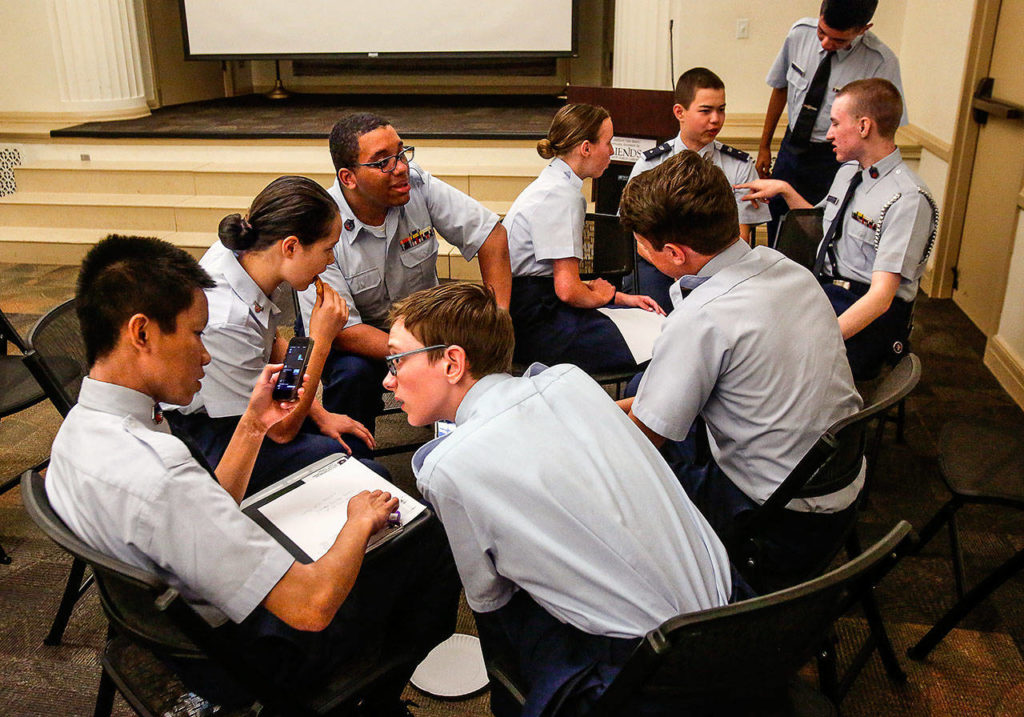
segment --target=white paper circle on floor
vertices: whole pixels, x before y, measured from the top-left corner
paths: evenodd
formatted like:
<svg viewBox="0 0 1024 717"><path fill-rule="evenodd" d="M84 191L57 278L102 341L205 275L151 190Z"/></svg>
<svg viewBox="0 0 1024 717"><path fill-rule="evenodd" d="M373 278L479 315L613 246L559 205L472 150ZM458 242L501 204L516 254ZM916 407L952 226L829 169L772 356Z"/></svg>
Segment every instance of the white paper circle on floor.
<svg viewBox="0 0 1024 717"><path fill-rule="evenodd" d="M420 690L436 697L453 698L467 696L480 690L487 686L488 679L479 640L476 636L456 633L433 649L417 667L411 677L411 683Z"/></svg>

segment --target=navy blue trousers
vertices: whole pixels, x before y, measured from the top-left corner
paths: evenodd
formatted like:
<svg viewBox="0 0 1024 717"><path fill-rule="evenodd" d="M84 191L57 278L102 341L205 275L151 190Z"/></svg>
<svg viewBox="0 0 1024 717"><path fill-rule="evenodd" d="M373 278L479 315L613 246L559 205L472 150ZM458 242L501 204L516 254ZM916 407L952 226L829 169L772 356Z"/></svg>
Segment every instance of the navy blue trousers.
<svg viewBox="0 0 1024 717"><path fill-rule="evenodd" d="M353 588L326 629L316 633L292 628L261 606L239 625L229 624L223 627L251 658L253 664L266 668L261 677L279 686L300 690L313 687L334 675L343 663L360 659L372 659L383 650L393 649L393 640L399 640L403 651L409 650L410 661L378 681L366 698L371 705L395 705L414 669L427 653L454 632L460 585L443 528L435 517L416 529L415 539L398 540L368 555ZM189 688L218 704L231 706L253 698L218 668L207 663L190 668L175 664Z"/></svg>
<svg viewBox="0 0 1024 717"><path fill-rule="evenodd" d="M321 382L323 386L322 403L327 410L333 413L345 414L363 424L372 434L375 430L375 419L384 409L382 382L386 374L386 366L384 362L354 354L331 350L322 373Z"/></svg>
<svg viewBox="0 0 1024 717"><path fill-rule="evenodd" d="M553 279L549 277L514 277L512 285L510 312L515 332L515 345L514 360L522 364L540 362L550 366L561 363L574 364L588 372L627 370L637 366L623 337L612 321L595 309L581 309L562 302L555 293Z"/></svg>
<svg viewBox="0 0 1024 717"><path fill-rule="evenodd" d="M313 422L307 419L293 440L285 444L279 444L268 438L264 438L250 478L246 494L251 495L279 480L320 459L344 451L343 447L335 440L321 434ZM211 466L215 468L221 459L230 441L240 417L210 418L206 413L182 414L176 411L168 411L165 415L174 433L189 440L205 457ZM373 454L362 440L346 434L344 438L355 457L379 474L386 478L391 478L385 467L370 459Z"/></svg>
<svg viewBox="0 0 1024 717"><path fill-rule="evenodd" d="M673 307L669 292L674 280L661 272L649 262L638 254L635 253L637 285L633 286L633 273L623 278L623 290L628 293L648 296L656 301L666 313L670 313Z"/></svg>
<svg viewBox="0 0 1024 717"><path fill-rule="evenodd" d="M807 201L813 205L824 199L841 164L835 158L832 142L812 143L809 147L802 149L793 147L790 143L790 131L787 129L773 166L772 178L787 181ZM768 203L772 219L768 226L768 243L774 247L779 218L788 212L788 205L782 197L775 197Z"/></svg>
<svg viewBox="0 0 1024 717"><path fill-rule="evenodd" d="M859 332L845 340L847 356L855 381L862 381L876 378L885 363L894 363L909 351L909 330L913 303L894 298L889 309ZM867 291L867 285L863 285L852 291L830 283L824 283L823 287L837 315L842 314Z"/></svg>

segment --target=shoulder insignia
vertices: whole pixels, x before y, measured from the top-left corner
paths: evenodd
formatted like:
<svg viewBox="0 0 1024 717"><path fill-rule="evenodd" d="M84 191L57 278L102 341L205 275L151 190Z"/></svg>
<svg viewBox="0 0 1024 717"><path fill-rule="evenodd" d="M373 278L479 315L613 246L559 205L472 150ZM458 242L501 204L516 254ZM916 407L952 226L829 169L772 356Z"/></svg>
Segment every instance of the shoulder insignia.
<svg viewBox="0 0 1024 717"><path fill-rule="evenodd" d="M740 161L745 162L751 161L751 156L747 153L725 144L721 144L720 149L721 152Z"/></svg>
<svg viewBox="0 0 1024 717"><path fill-rule="evenodd" d="M671 151L672 147L670 142L665 142L652 149L648 150L643 153L643 157L647 160L653 160Z"/></svg>

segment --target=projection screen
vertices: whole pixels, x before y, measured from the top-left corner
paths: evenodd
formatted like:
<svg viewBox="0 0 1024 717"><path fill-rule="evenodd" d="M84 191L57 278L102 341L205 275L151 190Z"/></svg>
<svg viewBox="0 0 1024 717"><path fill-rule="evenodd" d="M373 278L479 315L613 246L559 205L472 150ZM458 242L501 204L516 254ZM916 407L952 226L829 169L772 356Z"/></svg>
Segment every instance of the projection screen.
<svg viewBox="0 0 1024 717"><path fill-rule="evenodd" d="M445 57L516 56L568 56L574 54L574 0L333 0L180 0L187 58L202 59L291 58L331 56L364 57L413 55Z"/></svg>

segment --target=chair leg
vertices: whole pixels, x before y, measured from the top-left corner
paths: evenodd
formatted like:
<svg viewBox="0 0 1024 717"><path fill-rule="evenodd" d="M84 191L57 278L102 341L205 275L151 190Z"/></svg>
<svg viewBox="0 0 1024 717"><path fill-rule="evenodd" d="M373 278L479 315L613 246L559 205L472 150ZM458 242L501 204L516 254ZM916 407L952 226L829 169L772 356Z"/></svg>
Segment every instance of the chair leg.
<svg viewBox="0 0 1024 717"><path fill-rule="evenodd" d="M105 669L102 669L100 681L94 711L94 717L109 717L112 713L114 699L116 692L116 686Z"/></svg>
<svg viewBox="0 0 1024 717"><path fill-rule="evenodd" d="M819 685L822 693L834 704L838 705L843 697L840 695L837 669L836 648L836 638L834 632L830 632L819 652L816 659L818 671Z"/></svg>
<svg viewBox="0 0 1024 717"><path fill-rule="evenodd" d="M956 513L950 515L948 523L948 528L957 600L964 598L965 586L965 574L962 547L959 534L957 518Z"/></svg>
<svg viewBox="0 0 1024 717"><path fill-rule="evenodd" d="M924 659L937 644L972 610L995 590L1024 568L1024 550L1020 550L975 586L946 613L939 620L907 653L910 658L917 660Z"/></svg>
<svg viewBox="0 0 1024 717"><path fill-rule="evenodd" d="M896 432L896 441L901 444L905 443L905 438L904 431L906 411L906 399L902 399L897 405Z"/></svg>
<svg viewBox="0 0 1024 717"><path fill-rule="evenodd" d="M6 565L11 563L11 558L4 549L2 545L0 545L0 564Z"/></svg>
<svg viewBox="0 0 1024 717"><path fill-rule="evenodd" d="M961 501L955 496L945 504L939 510L918 533L918 539L910 554L916 554L930 541L939 530L962 505Z"/></svg>
<svg viewBox="0 0 1024 717"><path fill-rule="evenodd" d="M83 581L84 572L86 567L85 562L75 557L71 568L60 604L49 632L44 640L44 644L53 646L60 643L74 607L78 600L92 582L92 576Z"/></svg>
<svg viewBox="0 0 1024 717"><path fill-rule="evenodd" d="M871 633L871 638L874 642L889 678L895 682L906 682L908 675L903 671L889 637L872 590L868 590L865 594L862 605Z"/></svg>

